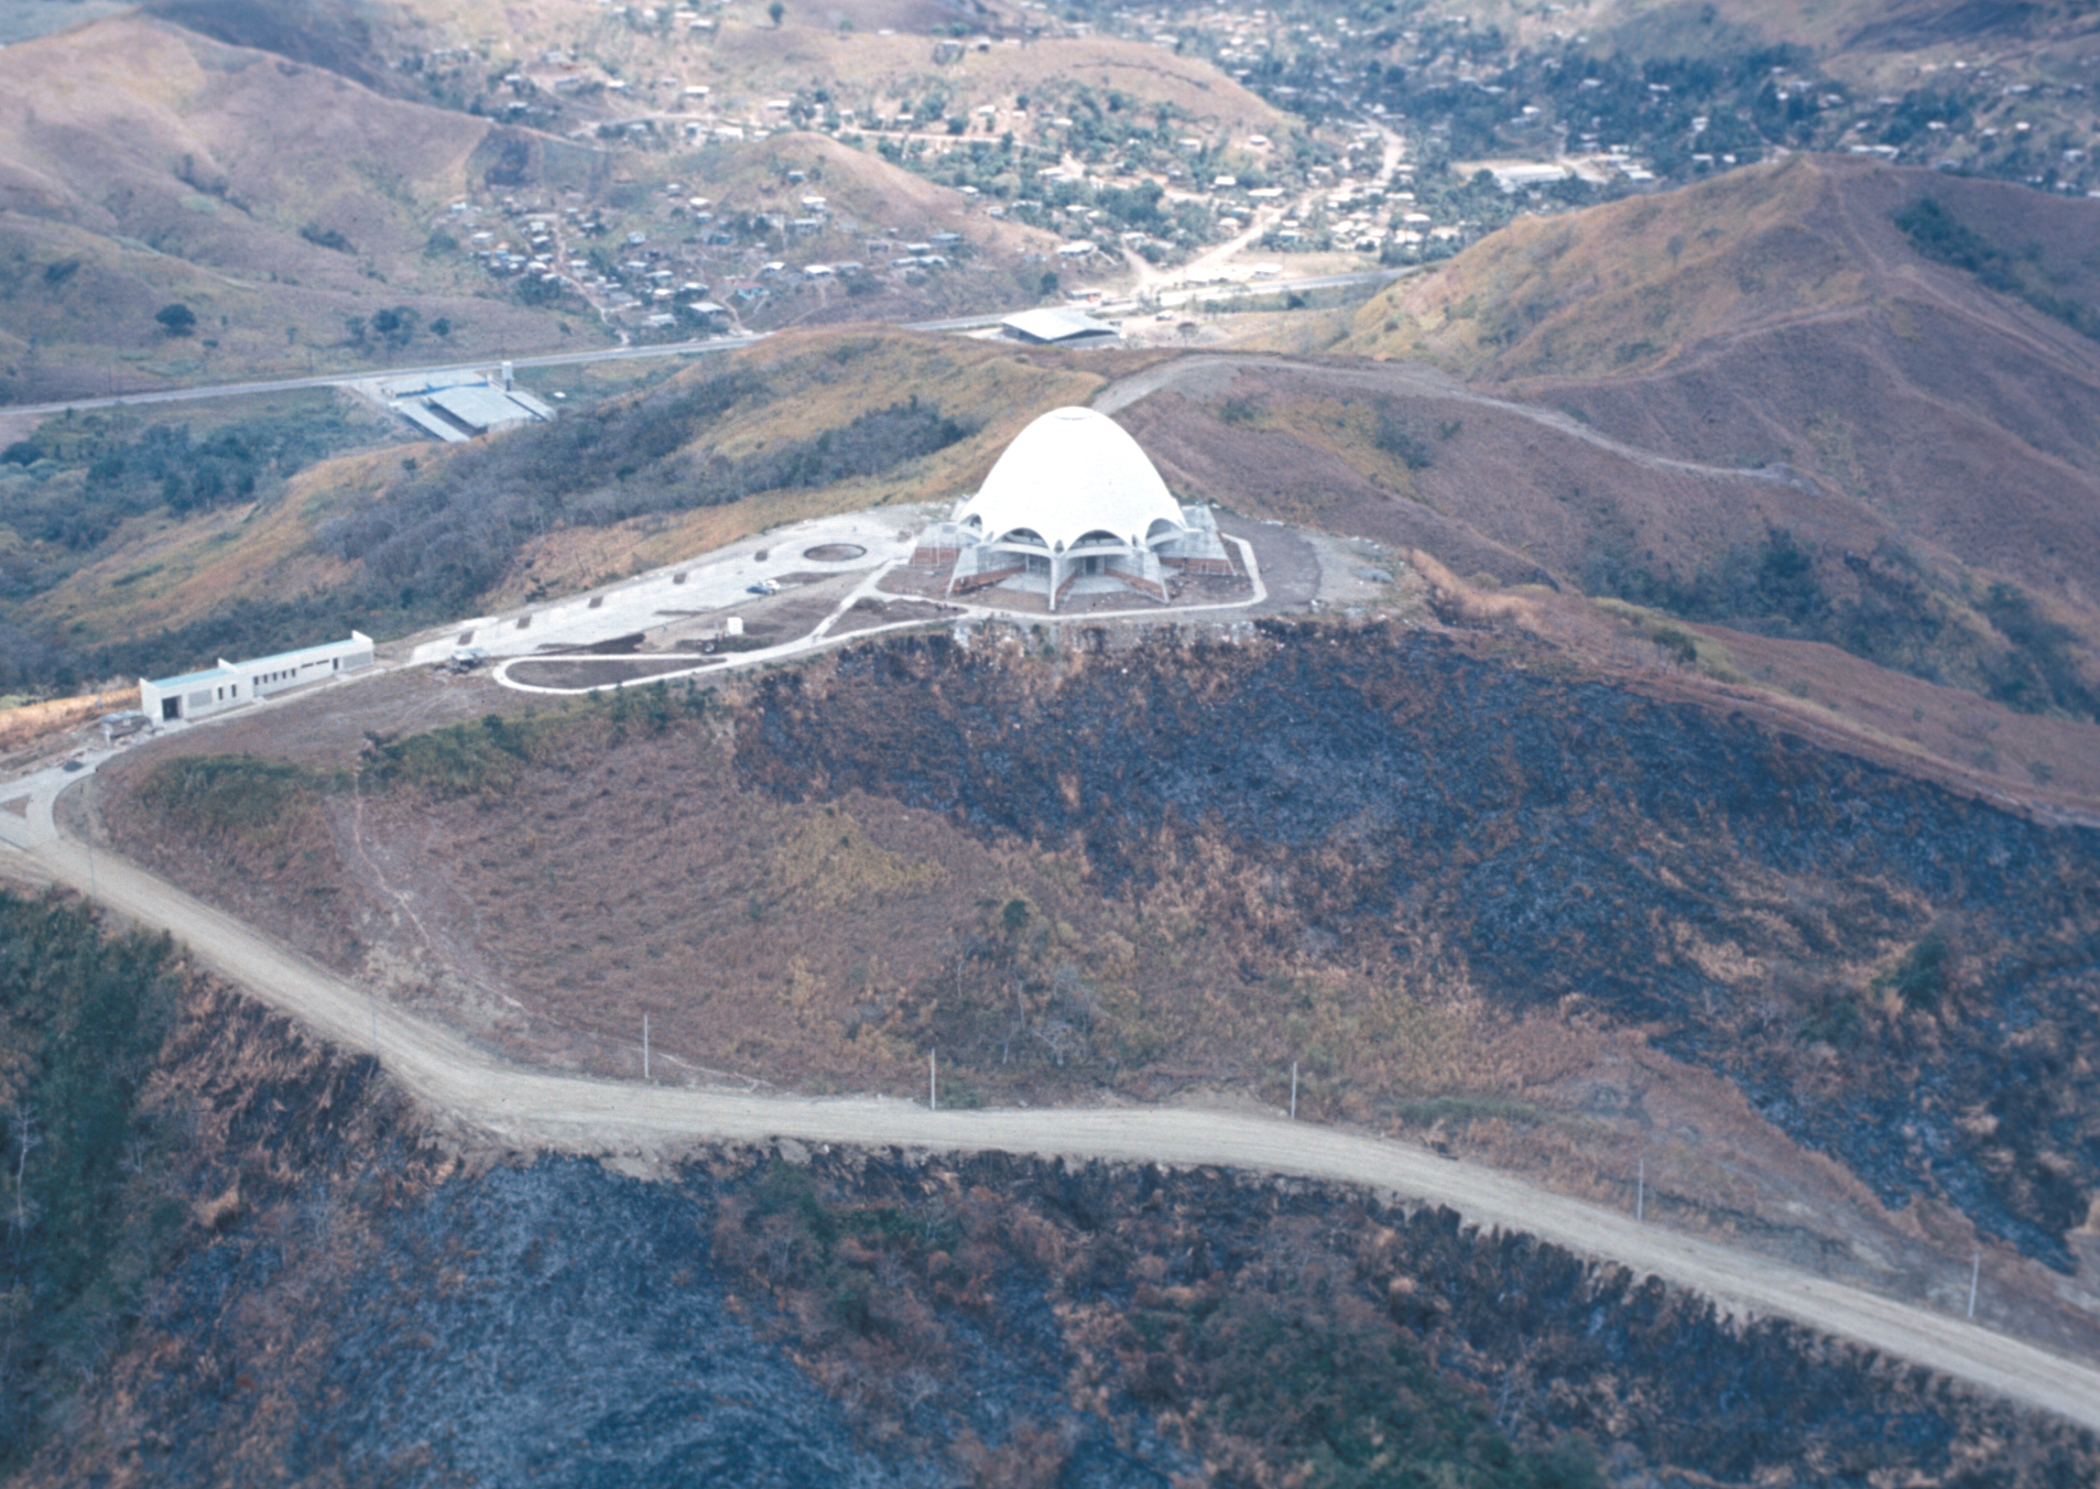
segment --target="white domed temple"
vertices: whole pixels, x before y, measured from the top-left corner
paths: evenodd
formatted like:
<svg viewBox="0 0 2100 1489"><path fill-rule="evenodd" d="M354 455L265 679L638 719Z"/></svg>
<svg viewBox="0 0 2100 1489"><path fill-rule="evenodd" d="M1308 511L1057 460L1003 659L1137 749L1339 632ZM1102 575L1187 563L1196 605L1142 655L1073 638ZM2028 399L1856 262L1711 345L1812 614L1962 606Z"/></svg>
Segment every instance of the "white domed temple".
<svg viewBox="0 0 2100 1489"><path fill-rule="evenodd" d="M977 493L960 504L951 518L925 531L911 562L918 567L954 566L946 591L953 595L1000 585L1045 595L1052 612L1073 589L1108 590L1126 588L1165 604L1169 597L1166 571L1229 574L1233 570L1209 508L1178 505L1137 442L1111 419L1090 409L1069 406L1044 414L1027 426L1004 451Z"/></svg>

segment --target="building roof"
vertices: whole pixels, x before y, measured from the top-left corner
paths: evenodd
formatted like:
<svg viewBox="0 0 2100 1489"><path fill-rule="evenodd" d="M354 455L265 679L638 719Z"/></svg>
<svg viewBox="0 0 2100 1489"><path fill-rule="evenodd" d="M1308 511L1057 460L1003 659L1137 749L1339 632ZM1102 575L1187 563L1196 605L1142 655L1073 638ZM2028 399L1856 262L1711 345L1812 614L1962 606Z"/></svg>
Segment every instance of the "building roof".
<svg viewBox="0 0 2100 1489"><path fill-rule="evenodd" d="M164 692L182 690L236 678L240 675L235 669L224 666L217 666L208 669L157 680L150 680L152 686Z"/></svg>
<svg viewBox="0 0 2100 1489"><path fill-rule="evenodd" d="M402 400L392 405L396 411L420 428L446 442L464 442L472 437L468 431L411 400Z"/></svg>
<svg viewBox="0 0 2100 1489"><path fill-rule="evenodd" d="M1084 337L1114 338L1119 334L1114 327L1093 319L1079 311L1057 307L1047 307L1020 312L1004 318L1002 326L1028 340L1047 343L1067 341Z"/></svg>
<svg viewBox="0 0 2100 1489"><path fill-rule="evenodd" d="M1028 425L1003 452L980 489L958 512L957 521L975 528L987 540L1017 534L1038 536L1046 548L1070 547L1082 537L1100 532L1124 543L1151 539L1155 525L1163 521L1179 532L1186 526L1182 511L1137 442L1109 418L1088 408L1068 407L1047 412Z"/></svg>
<svg viewBox="0 0 2100 1489"><path fill-rule="evenodd" d="M483 384L447 388L430 396L429 403L476 433L508 424L530 421L535 417L533 411L514 400L503 390Z"/></svg>
<svg viewBox="0 0 2100 1489"><path fill-rule="evenodd" d="M228 664L242 671L292 670L305 665L340 657L347 652L370 646L370 639L354 629L348 638L266 656L245 662Z"/></svg>

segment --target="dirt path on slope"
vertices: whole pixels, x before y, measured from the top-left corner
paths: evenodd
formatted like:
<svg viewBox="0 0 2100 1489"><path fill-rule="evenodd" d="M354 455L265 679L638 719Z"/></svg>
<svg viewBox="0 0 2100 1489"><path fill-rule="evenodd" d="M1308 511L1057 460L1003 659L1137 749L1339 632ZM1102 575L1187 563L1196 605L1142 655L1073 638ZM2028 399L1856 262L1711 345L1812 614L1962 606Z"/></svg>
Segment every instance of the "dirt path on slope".
<svg viewBox="0 0 2100 1489"><path fill-rule="evenodd" d="M1554 1194L1479 1166L1337 1129L1237 1113L1179 1108L930 1111L896 1100L780 1097L561 1077L506 1065L453 1033L379 1003L371 995L105 850L90 861L82 845L63 837L32 850L0 847L0 870L95 893L112 910L185 941L195 959L350 1050L374 1050L392 1077L441 1119L506 1146L662 1161L702 1142L775 1139L1236 1168L1359 1185L1453 1208L1474 1226L1533 1234L1583 1255L1607 1259L1701 1293L1739 1314L1782 1316L2100 1430L2100 1371L1958 1320L1793 1270L1762 1257L1635 1222L1632 1217Z"/></svg>
<svg viewBox="0 0 2100 1489"><path fill-rule="evenodd" d="M1671 457L1619 441L1560 411L1482 393L1433 368L1419 363L1381 362L1368 367L1352 368L1265 354L1234 355L1212 354L1176 357L1105 386L1094 395L1089 407L1110 415L1158 391L1243 370L1294 372L1328 383L1351 384L1376 392L1438 398L1506 412L1588 444L1642 467L1710 479L1789 484L1788 476L1768 470L1716 466Z"/></svg>

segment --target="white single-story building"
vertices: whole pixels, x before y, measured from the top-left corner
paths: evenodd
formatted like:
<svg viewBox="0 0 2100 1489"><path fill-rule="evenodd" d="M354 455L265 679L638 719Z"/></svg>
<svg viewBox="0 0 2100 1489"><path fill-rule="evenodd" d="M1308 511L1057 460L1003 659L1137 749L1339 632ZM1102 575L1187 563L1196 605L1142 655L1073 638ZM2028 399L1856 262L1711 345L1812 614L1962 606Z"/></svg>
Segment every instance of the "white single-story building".
<svg viewBox="0 0 2100 1489"><path fill-rule="evenodd" d="M158 680L141 679L141 711L154 723L198 719L252 700L372 665L375 645L370 637L353 630L348 639L238 663L220 659L213 668Z"/></svg>
<svg viewBox="0 0 2100 1489"><path fill-rule="evenodd" d="M1076 584L1105 590L1128 589L1163 603L1169 598L1165 571L1229 574L1233 570L1210 509L1178 504L1137 442L1110 418L1091 409L1067 406L1044 414L1027 426L1004 451L977 493L960 504L951 518L926 529L911 562L921 566L953 565L947 593L954 594L1005 584L1045 594L1051 611Z"/></svg>

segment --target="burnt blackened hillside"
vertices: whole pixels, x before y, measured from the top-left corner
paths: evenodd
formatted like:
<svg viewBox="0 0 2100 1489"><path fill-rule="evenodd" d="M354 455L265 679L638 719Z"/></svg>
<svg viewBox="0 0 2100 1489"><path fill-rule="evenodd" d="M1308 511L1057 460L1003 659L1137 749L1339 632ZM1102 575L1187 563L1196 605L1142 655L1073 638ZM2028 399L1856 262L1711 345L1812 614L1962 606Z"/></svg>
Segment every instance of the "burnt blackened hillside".
<svg viewBox="0 0 2100 1489"><path fill-rule="evenodd" d="M724 1302L729 1289L711 1262L708 1210L689 1196L615 1178L591 1163L551 1162L445 1186L378 1208L318 1185L288 1197L269 1225L239 1227L226 1242L196 1251L164 1281L143 1328L197 1353L194 1372L157 1377L140 1403L168 1442L153 1469L156 1483L224 1484L229 1465L249 1457L270 1481L307 1481L325 1464L359 1484L509 1483L714 1483L759 1486L880 1486L935 1482L927 1462L888 1461L859 1447L838 1405ZM296 1320L299 1338L224 1325L227 1315ZM363 1247L334 1256L345 1209L363 1209Z"/></svg>
<svg viewBox="0 0 2100 1489"><path fill-rule="evenodd" d="M140 1114L158 1138L103 1133L164 1225L125 1285L125 1304L36 1380L61 1420L10 1484L978 1485L1089 1489L1423 1482L1469 1489L1581 1489L1673 1479L1866 1483L1887 1472L1937 1483L2036 1489L2091 1481L2100 1452L2091 1435L1782 1322L1731 1323L1705 1301L1524 1237L1467 1230L1454 1215L1293 1180L1123 1165L778 1146L711 1151L652 1180L581 1159L451 1155L368 1059L336 1052L197 975L183 987Z"/></svg>
<svg viewBox="0 0 2100 1489"><path fill-rule="evenodd" d="M1491 658L1419 631L1272 626L1236 645L1200 641L1048 664L983 639L967 650L941 637L900 641L847 653L828 681L790 672L768 678L739 737L745 776L787 797L854 787L958 814L981 831L1083 849L1097 886L1136 898L1165 877L1210 884L1220 935L1249 924L1249 978L1315 933L1348 962L1404 966L1430 941L1475 985L1512 1011L1577 996L1615 1021L1654 1029L1660 1048L1730 1075L1769 1119L1803 1143L1839 1157L1892 1202L1931 1192L2056 1266L2100 1179L2100 833L2045 827L1846 754L1821 749L1749 721ZM1263 885L1260 917L1245 900L1247 882Z"/></svg>

